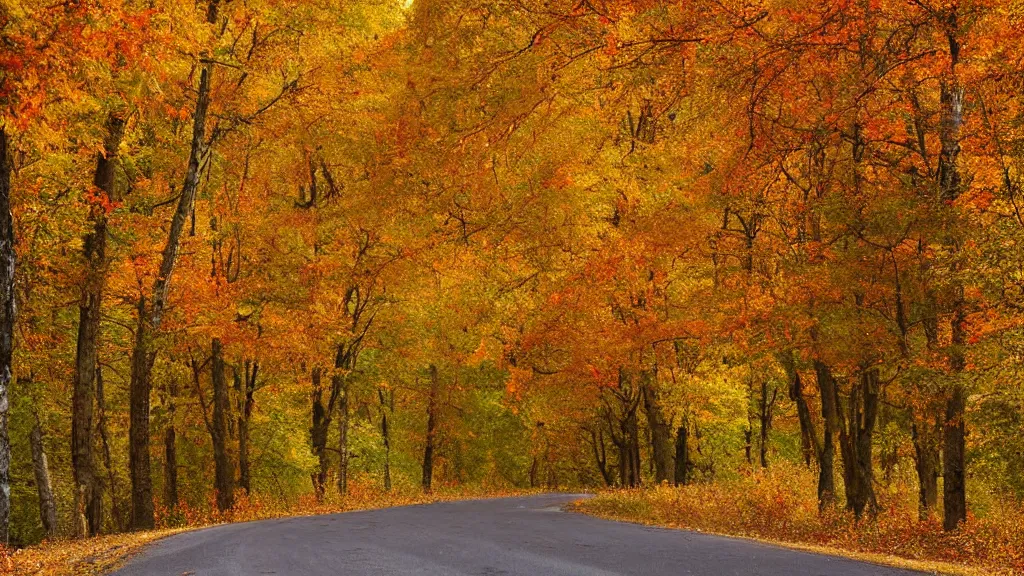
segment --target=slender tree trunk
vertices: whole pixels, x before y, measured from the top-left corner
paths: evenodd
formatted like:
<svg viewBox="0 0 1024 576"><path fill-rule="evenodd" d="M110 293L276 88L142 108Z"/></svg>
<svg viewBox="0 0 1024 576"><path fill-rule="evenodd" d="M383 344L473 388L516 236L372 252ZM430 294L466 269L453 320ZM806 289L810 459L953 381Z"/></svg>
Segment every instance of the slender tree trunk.
<svg viewBox="0 0 1024 576"><path fill-rule="evenodd" d="M327 456L327 438L331 416L323 403L322 368L313 368L311 373L312 389L312 420L310 432L312 452L317 457L319 467L312 477L313 488L318 501L322 501L325 492L327 472L329 467Z"/></svg>
<svg viewBox="0 0 1024 576"><path fill-rule="evenodd" d="M593 430L588 430L591 440L591 445L593 454L600 473L604 481L606 486L613 486L615 482L612 472L609 468L608 463L608 459L604 436L599 425L596 432ZM535 454L533 458L530 475L531 483L531 487L536 487L536 478L537 458Z"/></svg>
<svg viewBox="0 0 1024 576"><path fill-rule="evenodd" d="M652 458L655 470L655 482L659 484L663 482L674 483L675 468L673 464L673 457L671 425L666 418L661 404L657 381L657 370L645 370L640 373L641 385L645 410L651 434Z"/></svg>
<svg viewBox="0 0 1024 576"><path fill-rule="evenodd" d="M422 465L422 484L424 491L429 493L432 488L433 467L439 390L439 380L437 367L431 363L429 370L430 384L428 402L428 414L424 453Z"/></svg>
<svg viewBox="0 0 1024 576"><path fill-rule="evenodd" d="M10 499L11 488L10 483L11 450L8 433L8 423L10 402L9 391L12 375L11 360L12 360L15 311L14 277L15 273L15 253L13 220L10 203L10 181L12 168L9 152L8 136L4 127L0 125L0 544L5 545L9 543Z"/></svg>
<svg viewBox="0 0 1024 576"><path fill-rule="evenodd" d="M386 401L385 394L383 388L378 388L378 396L380 404L381 418L381 430L384 449L384 487L385 491L390 492L392 488L391 472L390 465L390 442L389 411L390 403Z"/></svg>
<svg viewBox="0 0 1024 576"><path fill-rule="evenodd" d="M744 457L747 465L752 466L753 462L752 449L753 451L753 437L752 418L748 420L748 426L743 430L744 438Z"/></svg>
<svg viewBox="0 0 1024 576"><path fill-rule="evenodd" d="M964 422L965 400L965 393L962 385L958 384L953 388L946 406L944 433L943 475L944 529L948 531L955 530L962 522L966 521L967 512L965 482L965 426Z"/></svg>
<svg viewBox="0 0 1024 576"><path fill-rule="evenodd" d="M623 435L625 439L624 453L620 456L625 460L626 464L624 486L633 487L639 487L641 484L641 466L639 432L639 427L636 406L628 411L623 422Z"/></svg>
<svg viewBox="0 0 1024 576"><path fill-rule="evenodd" d="M875 495L872 454L873 433L877 419L879 404L879 375L877 369L873 368L865 371L861 377L861 391L863 406L863 411L859 419L856 448L857 460L860 488L860 495L855 512L859 518L866 506L872 514L876 514L878 506Z"/></svg>
<svg viewBox="0 0 1024 576"><path fill-rule="evenodd" d="M955 380L946 402L943 435L943 478L944 530L954 530L967 518L965 463L965 421L966 391L963 383L958 378L965 368L964 347L966 343L963 287L958 280L953 289L956 298L951 322L950 371ZM951 8L936 14L941 16L949 49L949 67L940 84L940 100L942 111L940 135L941 148L938 166L939 192L942 201L951 203L959 197L963 190L958 161L963 120L965 91L957 72L960 49L958 11L954 3ZM947 238L946 242L958 253L960 249L955 239Z"/></svg>
<svg viewBox="0 0 1024 576"><path fill-rule="evenodd" d="M148 314L144 296L139 299L139 321L132 358L132 368L130 386L130 463L133 503L132 528L137 530L153 528L155 524L149 448L149 414L152 364L155 359L151 332L159 329L165 307L171 279L179 251L181 236L193 208L201 172L208 158L208 144L206 140L206 123L209 107L214 63L210 60L204 60L201 65L199 85L194 113L191 146L185 177L178 203L172 218L167 240L161 256L161 264L152 289L152 300ZM207 23L216 23L220 0L210 0L207 9Z"/></svg>
<svg viewBox="0 0 1024 576"><path fill-rule="evenodd" d="M225 371L221 341L217 338L213 338L211 343L212 357L212 377L213 395L212 438L215 466L215 480L216 500L219 511L225 512L233 508L234 472L227 449L228 434L229 402L229 394Z"/></svg>
<svg viewBox="0 0 1024 576"><path fill-rule="evenodd" d="M111 502L111 513L115 530L120 530L125 525L117 498L117 489L116 478L112 459L107 422L108 423L105 397L104 380L101 368L97 364L96 374L97 422L98 431L101 443L104 466L107 472L109 493Z"/></svg>
<svg viewBox="0 0 1024 576"><path fill-rule="evenodd" d="M131 362L129 446L129 465L132 488L132 529L137 530L153 529L155 524L152 490L149 443L150 373L155 356L150 350L150 335L148 331L149 322L146 316L147 307L145 297L140 296L137 306L138 321Z"/></svg>
<svg viewBox="0 0 1024 576"><path fill-rule="evenodd" d="M251 482L249 448L250 422L254 404L254 394L259 371L259 362L245 361L244 382L243 380L244 389L239 389L240 404L238 418L238 449L239 471L239 487L245 491L247 495L251 492ZM236 372L236 387L238 384L238 376Z"/></svg>
<svg viewBox="0 0 1024 576"><path fill-rule="evenodd" d="M950 531L954 530L967 519L965 468L966 429L965 420L966 391L962 382L955 381L946 403L943 431L944 440L943 463L943 498L944 508L943 525L945 530ZM962 304L958 304L952 322L952 351L950 359L951 372L957 377L963 372L965 365L963 347L966 343L965 332L965 320Z"/></svg>
<svg viewBox="0 0 1024 576"><path fill-rule="evenodd" d="M102 492L94 461L93 440L94 393L96 384L97 350L100 332L100 318L107 263L106 258L107 226L106 203L116 200L114 170L119 147L124 133L125 121L112 113L107 120L104 150L98 154L93 183L101 195L107 196L93 202L89 217L93 227L83 240L85 270L79 305L79 318L72 404L72 428L71 435L73 476L75 480L75 510L84 510L87 518L86 532L77 535L83 537L99 533L102 522Z"/></svg>
<svg viewBox="0 0 1024 576"><path fill-rule="evenodd" d="M919 483L919 519L925 520L931 517L936 510L938 499L939 455L939 439L942 434L942 428L939 424L934 425L924 421L919 421L912 415L911 431L915 454L915 467Z"/></svg>
<svg viewBox="0 0 1024 576"><path fill-rule="evenodd" d="M177 509L179 501L178 492L178 469L176 446L176 431L173 423L168 425L165 431L164 441L165 461L164 496L165 505L169 511L173 511Z"/></svg>
<svg viewBox="0 0 1024 576"><path fill-rule="evenodd" d="M860 520L866 508L873 516L877 511L877 502L874 491L874 482L872 456L873 433L877 417L879 394L878 368L864 368L861 373L856 384L852 386L847 408L846 421L840 429L840 441L842 450L844 469L844 483L846 491L847 509L853 512L856 518Z"/></svg>
<svg viewBox="0 0 1024 576"><path fill-rule="evenodd" d="M814 365L821 401L821 408L823 423L823 438L818 458L819 464L818 495L819 511L823 511L835 504L834 460L835 452L833 436L839 429L837 388L829 366L815 359Z"/></svg>
<svg viewBox="0 0 1024 576"><path fill-rule="evenodd" d="M166 508L170 511L176 510L179 504L178 485L178 466L176 446L176 399L178 391L177 379L172 375L168 381L167 390L168 402L167 400L168 420L164 436L165 469L164 486L164 500Z"/></svg>
<svg viewBox="0 0 1024 576"><path fill-rule="evenodd" d="M48 538L52 538L56 535L57 521L56 506L50 476L47 456L44 449L42 429L37 419L30 434L30 440L35 478L39 499L40 515L44 530Z"/></svg>
<svg viewBox="0 0 1024 576"><path fill-rule="evenodd" d="M674 482L676 486L686 486L689 482L689 466L688 429L684 420L683 425L679 426L676 431L675 452L675 475Z"/></svg>
<svg viewBox="0 0 1024 576"><path fill-rule="evenodd" d="M774 405L777 399L778 390L774 388L769 392L767 379L762 379L760 390L759 411L758 415L759 425L759 458L760 466L765 469L768 468L768 444L769 436L773 423Z"/></svg>
<svg viewBox="0 0 1024 576"><path fill-rule="evenodd" d="M805 463L809 467L813 458L819 458L821 451L811 414L804 392L803 381L797 368L791 352L787 352L781 356L781 362L787 374L789 382L789 396L796 406L798 418L801 430L801 448Z"/></svg>
<svg viewBox="0 0 1024 576"><path fill-rule="evenodd" d="M349 399L348 380L347 376L336 375L334 378L344 379L337 384L341 389L338 405L338 423L339 435L338 442L339 464L337 483L338 494L342 496L347 495L348 487L348 472L350 456L348 442L350 409L349 408Z"/></svg>

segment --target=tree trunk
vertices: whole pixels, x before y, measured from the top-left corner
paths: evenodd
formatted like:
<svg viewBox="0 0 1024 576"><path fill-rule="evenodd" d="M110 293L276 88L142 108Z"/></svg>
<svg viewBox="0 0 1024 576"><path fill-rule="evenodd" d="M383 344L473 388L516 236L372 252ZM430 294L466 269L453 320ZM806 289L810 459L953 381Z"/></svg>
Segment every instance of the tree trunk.
<svg viewBox="0 0 1024 576"><path fill-rule="evenodd" d="M940 84L940 101L942 109L940 136L941 148L938 166L939 191L942 202L953 203L963 191L958 161L963 120L964 88L960 83L957 71L960 49L957 7L953 7L941 13L949 50L949 67ZM943 477L944 529L948 531L955 530L967 517L965 478L965 415L966 393L963 382L956 380L946 401L944 425ZM950 371L955 379L964 371L965 363L963 347L966 343L963 286L957 281L953 288L956 298L951 322ZM955 252L959 252L958 242L951 238L946 240Z"/></svg>
<svg viewBox="0 0 1024 576"><path fill-rule="evenodd" d="M75 370L73 383L71 444L73 474L75 482L75 510L84 510L87 518L86 532L77 535L83 537L99 533L102 522L102 493L94 462L93 447L93 417L101 307L107 267L106 256L107 229L106 202L116 200L114 170L119 147L124 133L125 121L112 113L108 118L103 151L98 154L93 183L101 195L107 196L93 201L90 210L91 231L83 238L85 269L80 298Z"/></svg>
<svg viewBox="0 0 1024 576"><path fill-rule="evenodd" d="M30 434L30 440L36 484L39 498L40 514L41 520L47 537L52 538L56 535L57 523L56 506L51 482L47 457L44 450L42 430L38 418Z"/></svg>
<svg viewBox="0 0 1024 576"><path fill-rule="evenodd" d="M644 406L651 434L652 458L655 470L655 481L658 485L663 482L674 483L675 468L673 464L673 458L671 425L666 419L663 408L661 404L657 381L657 370L645 370L640 373L641 383L641 391L643 395Z"/></svg>
<svg viewBox="0 0 1024 576"><path fill-rule="evenodd" d="M639 487L641 483L641 466L638 417L635 406L627 412L622 423L622 432L624 440L620 455L620 459L625 465L622 471L622 478L623 486L632 487Z"/></svg>
<svg viewBox="0 0 1024 576"><path fill-rule="evenodd" d="M145 297L140 296L137 306L138 321L131 361L129 435L129 465L132 488L132 529L139 530L153 529L155 524L149 446L150 373L155 356L150 350L149 322L146 316L147 307Z"/></svg>
<svg viewBox="0 0 1024 576"><path fill-rule="evenodd" d="M924 520L929 519L935 512L938 500L939 454L939 441L942 431L941 425L937 423L933 424L925 421L919 421L912 415L911 431L915 454L915 467L919 482L919 519Z"/></svg>
<svg viewBox="0 0 1024 576"><path fill-rule="evenodd" d="M312 387L312 423L310 431L312 452L317 457L319 467L312 477L313 488L318 501L322 501L325 493L327 472L329 465L327 457L327 438L331 417L330 412L326 410L323 401L322 372L321 368L314 368L311 373Z"/></svg>
<svg viewBox="0 0 1024 576"><path fill-rule="evenodd" d="M167 426L164 439L165 461L164 496L165 505L169 511L174 511L178 506L179 501L178 490L178 479L177 470L178 466L176 448L176 431L173 423Z"/></svg>
<svg viewBox="0 0 1024 576"><path fill-rule="evenodd" d="M815 359L814 365L821 401L821 410L824 423L823 428L823 439L818 455L819 468L818 495L819 511L823 511L833 505L835 501L834 460L835 452L833 436L839 429L837 388L829 366Z"/></svg>
<svg viewBox="0 0 1024 576"><path fill-rule="evenodd" d="M689 482L689 469L690 465L688 443L688 429L685 422L676 430L675 453L675 473L674 482L676 486L686 486Z"/></svg>
<svg viewBox="0 0 1024 576"><path fill-rule="evenodd" d="M965 401L965 392L962 384L956 383L946 404L944 432L943 475L944 529L948 531L955 530L967 517L965 481L965 425L964 421Z"/></svg>
<svg viewBox="0 0 1024 576"><path fill-rule="evenodd" d="M809 406L804 393L803 382L794 360L792 352L787 352L781 355L781 363L786 371L789 383L789 396L796 406L801 432L801 449L806 466L811 466L812 457L816 459L820 456L821 450L817 437Z"/></svg>
<svg viewBox="0 0 1024 576"><path fill-rule="evenodd" d="M175 511L179 504L178 485L178 467L176 447L176 433L175 420L176 412L177 380L173 375L169 378L167 387L168 421L164 435L165 471L164 484L164 503L168 511Z"/></svg>
<svg viewBox="0 0 1024 576"><path fill-rule="evenodd" d="M591 440L592 451L597 465L606 486L613 486L615 482L611 471L608 466L608 459L604 436L600 426L598 426L596 432L593 430L588 430ZM535 454L533 461L530 475L531 481L531 487L536 487L536 478L537 458Z"/></svg>
<svg viewBox="0 0 1024 576"><path fill-rule="evenodd" d="M107 422L107 418L104 383L101 367L97 364L96 373L97 424L101 444L103 460L108 476L108 487L111 503L111 513L115 530L123 530L124 523L117 497L117 489L116 478L112 459Z"/></svg>
<svg viewBox="0 0 1024 576"><path fill-rule="evenodd" d="M866 508L873 516L877 511L877 501L875 496L872 457L872 447L873 433L877 417L879 394L879 377L877 368L866 368L861 371L857 384L853 385L848 402L846 421L840 429L840 441L842 450L844 469L844 482L846 490L847 509L853 512L858 521L862 516Z"/></svg>
<svg viewBox="0 0 1024 576"><path fill-rule="evenodd" d="M778 390L773 387L769 394L767 379L762 379L760 390L759 413L758 412L759 428L759 458L760 466L765 469L768 468L768 443L770 430L773 424L774 406L777 399Z"/></svg>
<svg viewBox="0 0 1024 576"><path fill-rule="evenodd" d="M212 427L211 431L215 465L215 486L217 507L220 512L225 512L233 508L234 476L234 470L227 450L228 432L228 421L230 408L228 386L226 380L225 367L221 342L218 338L213 338L211 343L212 357L212 378L213 394Z"/></svg>
<svg viewBox="0 0 1024 576"><path fill-rule="evenodd" d="M433 465L435 442L439 388L439 380L437 367L431 363L429 367L430 384L428 402L428 414L424 453L422 465L422 484L424 491L429 493L432 487Z"/></svg>
<svg viewBox="0 0 1024 576"><path fill-rule="evenodd" d="M251 362L247 360L245 363L244 380L240 381L236 371L236 386L239 392L238 437L239 486L248 495L251 491L251 481L249 451L249 426L254 405L254 396L259 370L259 362Z"/></svg>
<svg viewBox="0 0 1024 576"><path fill-rule="evenodd" d="M390 492L392 488L391 472L390 467L390 445L389 410L391 404L386 401L384 389L378 387L378 396L380 404L381 420L381 430L384 449L384 487L385 491Z"/></svg>
<svg viewBox="0 0 1024 576"><path fill-rule="evenodd" d="M206 140L206 123L209 107L214 63L210 60L204 60L201 65L200 78L194 115L190 152L184 182L171 223L166 244L162 252L160 268L153 285L151 308L148 315L144 297L139 298L139 321L132 358L132 368L130 386L130 465L133 501L132 528L137 530L154 528L154 516L149 447L149 397L151 390L151 370L155 355L150 331L158 331L166 303L171 279L179 251L181 234L192 211L202 169L208 159L208 144ZM207 9L207 23L216 23L220 0L210 0Z"/></svg>
<svg viewBox="0 0 1024 576"><path fill-rule="evenodd" d="M338 404L338 423L339 435L338 442L339 464L337 482L337 487L339 495L343 496L347 495L348 485L349 451L348 444L349 422L349 391L347 375L336 375L331 378L340 380L334 385L341 388Z"/></svg>
<svg viewBox="0 0 1024 576"><path fill-rule="evenodd" d="M621 487L638 487L641 481L641 463L639 445L639 433L637 412L639 407L641 392L635 389L632 373L620 366L618 378L618 388L610 391L618 405L618 409L613 409L612 404L606 401L604 414L607 421L612 442L618 451L619 482Z"/></svg>
<svg viewBox="0 0 1024 576"><path fill-rule="evenodd" d="M10 402L9 391L12 375L11 362L12 358L15 315L14 273L16 257L15 253L13 220L10 204L10 182L12 166L9 156L9 145L5 128L0 125L0 544L5 545L9 543L10 497L11 490L10 481L11 450L8 433L8 423Z"/></svg>
<svg viewBox="0 0 1024 576"><path fill-rule="evenodd" d="M877 418L879 403L879 375L877 369L872 368L865 371L861 377L861 390L863 409L859 419L859 427L856 445L857 465L860 486L858 503L856 503L855 513L859 518L866 505L872 514L876 513L878 507L874 491L874 483L872 453L873 433Z"/></svg>

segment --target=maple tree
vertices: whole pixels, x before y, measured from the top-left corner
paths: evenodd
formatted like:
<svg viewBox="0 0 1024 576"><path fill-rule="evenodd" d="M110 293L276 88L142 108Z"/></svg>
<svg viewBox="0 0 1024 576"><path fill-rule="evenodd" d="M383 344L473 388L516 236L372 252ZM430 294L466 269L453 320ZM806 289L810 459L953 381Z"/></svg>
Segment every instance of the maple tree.
<svg viewBox="0 0 1024 576"><path fill-rule="evenodd" d="M434 0L137 2L133 0L84 0L41 7L17 0L0 7L0 482L2 539L20 546L60 534L81 536L186 524L202 510L215 519L243 518L261 498L287 502L309 495L317 506L375 491L441 491L455 487L628 487L728 483L780 468L809 483L821 523L844 509L858 522L875 522L910 499L922 527L940 515L950 533L985 517L992 492L1019 504L1021 485L1021 179L1020 8L984 0L700 1L680 4L650 0L449 2Z"/></svg>

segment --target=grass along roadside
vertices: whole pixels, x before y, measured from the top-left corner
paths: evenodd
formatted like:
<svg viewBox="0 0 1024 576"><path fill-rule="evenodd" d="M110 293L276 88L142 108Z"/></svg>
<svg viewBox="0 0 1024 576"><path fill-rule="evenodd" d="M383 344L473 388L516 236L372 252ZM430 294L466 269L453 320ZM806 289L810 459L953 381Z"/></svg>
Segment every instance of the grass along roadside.
<svg viewBox="0 0 1024 576"><path fill-rule="evenodd" d="M97 576L111 573L146 545L162 538L175 534L225 523L234 523L286 517L297 517L470 499L528 495L539 491L513 491L440 487L428 495L411 487L386 493L355 485L346 498L329 497L319 504L312 496L301 498L290 506L271 499L253 498L239 498L233 510L226 514L218 514L214 508L195 509L184 506L173 515L163 514L161 524L176 523L156 530L107 535L83 539L59 539L16 550L7 550L0 546L0 574L16 576Z"/></svg>
<svg viewBox="0 0 1024 576"><path fill-rule="evenodd" d="M840 556L885 565L953 576L1024 576L1024 513L1017 507L1003 511L1000 515L982 519L973 518L956 533L944 533L938 521L919 522L915 511L893 502L874 520L855 523L849 515L839 512L819 516L814 495L800 492L801 482L782 473L759 474L723 483L600 492L593 498L576 502L570 508L575 511L607 519L698 531L725 536L746 538L800 550Z"/></svg>

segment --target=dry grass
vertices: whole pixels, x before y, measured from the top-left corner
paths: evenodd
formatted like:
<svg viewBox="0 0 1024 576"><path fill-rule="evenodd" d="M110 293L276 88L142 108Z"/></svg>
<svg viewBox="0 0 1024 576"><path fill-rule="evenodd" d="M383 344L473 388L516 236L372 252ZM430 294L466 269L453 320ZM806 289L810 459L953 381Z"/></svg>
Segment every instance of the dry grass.
<svg viewBox="0 0 1024 576"><path fill-rule="evenodd" d="M675 488L666 486L647 489L603 492L592 499L576 503L573 509L604 518L749 538L820 553L839 555L875 563L959 576L1001 576L1024 575L1024 510L1019 506L1007 506L982 519L972 517L964 527L953 533L944 532L938 520L918 522L916 511L904 504L905 498L882 503L884 509L876 519L855 523L850 515L840 512L819 515L812 482L797 472L780 470L732 481Z"/></svg>

